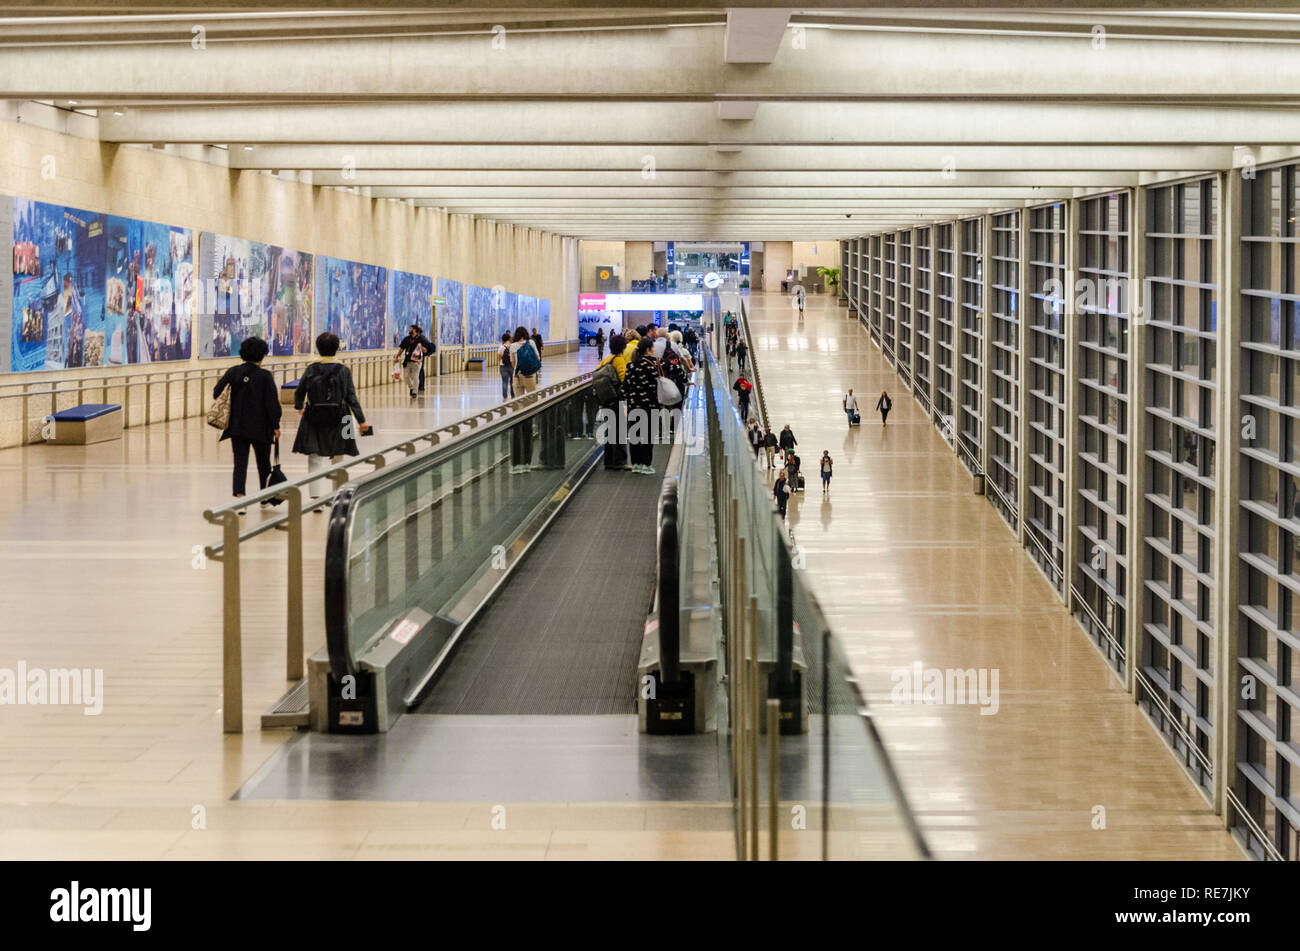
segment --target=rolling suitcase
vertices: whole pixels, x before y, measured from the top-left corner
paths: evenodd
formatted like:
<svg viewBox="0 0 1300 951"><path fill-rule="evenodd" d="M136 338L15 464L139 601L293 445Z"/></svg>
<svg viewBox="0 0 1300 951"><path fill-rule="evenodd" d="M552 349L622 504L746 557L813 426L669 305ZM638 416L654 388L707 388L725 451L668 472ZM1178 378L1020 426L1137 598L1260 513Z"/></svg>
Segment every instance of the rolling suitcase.
<svg viewBox="0 0 1300 951"><path fill-rule="evenodd" d="M855 412L852 419L852 425L860 425L861 419L859 413Z"/></svg>
<svg viewBox="0 0 1300 951"><path fill-rule="evenodd" d="M799 472L797 479L797 491L803 491L805 487L805 479L803 474Z"/></svg>

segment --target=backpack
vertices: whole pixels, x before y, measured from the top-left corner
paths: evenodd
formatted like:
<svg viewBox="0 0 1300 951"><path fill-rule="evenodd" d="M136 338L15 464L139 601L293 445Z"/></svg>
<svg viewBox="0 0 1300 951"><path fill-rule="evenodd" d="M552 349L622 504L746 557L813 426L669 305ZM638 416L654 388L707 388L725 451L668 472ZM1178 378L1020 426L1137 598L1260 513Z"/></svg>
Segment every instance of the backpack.
<svg viewBox="0 0 1300 951"><path fill-rule="evenodd" d="M511 368L513 367L513 362L509 346L507 345L503 347L500 358L500 365L504 367Z"/></svg>
<svg viewBox="0 0 1300 951"><path fill-rule="evenodd" d="M541 366L539 358L532 342L526 340L518 349L515 356L517 371L520 375L531 376L539 372Z"/></svg>
<svg viewBox="0 0 1300 951"><path fill-rule="evenodd" d="M622 396L621 388L616 367L612 360L597 368L592 374L593 388L593 393L599 405L608 406L616 404Z"/></svg>
<svg viewBox="0 0 1300 951"><path fill-rule="evenodd" d="M304 416L311 425L325 427L339 425L346 411L341 368L337 365L323 367L309 382L307 394L308 404Z"/></svg>

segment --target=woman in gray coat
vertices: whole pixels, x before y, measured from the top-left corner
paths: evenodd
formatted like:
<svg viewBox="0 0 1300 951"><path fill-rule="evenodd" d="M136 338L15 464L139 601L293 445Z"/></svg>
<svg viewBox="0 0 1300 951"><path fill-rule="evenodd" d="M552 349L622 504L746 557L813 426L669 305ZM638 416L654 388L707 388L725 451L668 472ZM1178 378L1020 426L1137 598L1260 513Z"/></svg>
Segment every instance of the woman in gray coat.
<svg viewBox="0 0 1300 951"><path fill-rule="evenodd" d="M292 452L307 455L309 473L338 464L344 455L355 456L360 453L355 440L356 433L366 434L372 431L370 424L366 423L349 368L334 359L341 343L336 335L327 332L317 336L316 347L321 359L309 366L300 378L294 403L301 419ZM311 483L311 498L320 499L322 480Z"/></svg>

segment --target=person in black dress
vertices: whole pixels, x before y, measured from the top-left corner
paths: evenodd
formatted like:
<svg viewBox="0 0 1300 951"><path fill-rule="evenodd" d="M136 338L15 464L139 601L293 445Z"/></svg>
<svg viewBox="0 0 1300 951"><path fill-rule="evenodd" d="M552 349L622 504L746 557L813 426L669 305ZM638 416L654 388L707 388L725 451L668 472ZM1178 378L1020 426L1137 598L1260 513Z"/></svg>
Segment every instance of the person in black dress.
<svg viewBox="0 0 1300 951"><path fill-rule="evenodd" d="M268 352L266 341L252 336L241 343L240 352L242 363L227 370L214 387L213 398L217 399L227 387L231 387L229 420L220 440L231 439L234 456L232 494L237 498L245 497L250 448L255 456L259 479L259 490L265 488L271 471L270 451L272 443L279 438L279 426L282 413L274 377L260 365Z"/></svg>

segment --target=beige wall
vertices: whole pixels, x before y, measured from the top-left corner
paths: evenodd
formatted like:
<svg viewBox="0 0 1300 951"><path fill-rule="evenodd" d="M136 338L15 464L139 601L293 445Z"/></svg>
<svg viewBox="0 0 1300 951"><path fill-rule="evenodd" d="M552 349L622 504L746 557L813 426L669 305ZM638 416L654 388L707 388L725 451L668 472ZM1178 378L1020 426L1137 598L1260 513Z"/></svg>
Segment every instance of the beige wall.
<svg viewBox="0 0 1300 951"><path fill-rule="evenodd" d="M801 274L805 266L810 268L823 267L839 268L841 264L840 249L839 242L835 240L812 242L792 242L792 249L793 266L799 269ZM812 253L815 246L816 254Z"/></svg>
<svg viewBox="0 0 1300 951"><path fill-rule="evenodd" d="M626 285L626 243L622 241L585 241L579 241L580 286L581 292L592 292L596 290L595 279L595 269L599 266L617 265L621 283L620 289Z"/></svg>
<svg viewBox="0 0 1300 951"><path fill-rule="evenodd" d="M625 268L623 285L625 289L630 288L632 280L644 280L648 278L654 264L653 242L640 242L634 241L625 243Z"/></svg>
<svg viewBox="0 0 1300 951"><path fill-rule="evenodd" d="M763 290L769 292L780 292L781 282L784 278L787 270L792 266L792 242L766 241L764 245L764 261Z"/></svg>
<svg viewBox="0 0 1300 951"><path fill-rule="evenodd" d="M577 241L537 231L285 180L261 172L241 171L143 148L114 145L26 125L0 121L0 193L234 236L485 286L502 284L510 291L552 300L551 339L563 340L577 337ZM49 374L23 373L23 381L47 378ZM171 363L153 369L183 367L185 363ZM80 371L58 371L62 378Z"/></svg>

